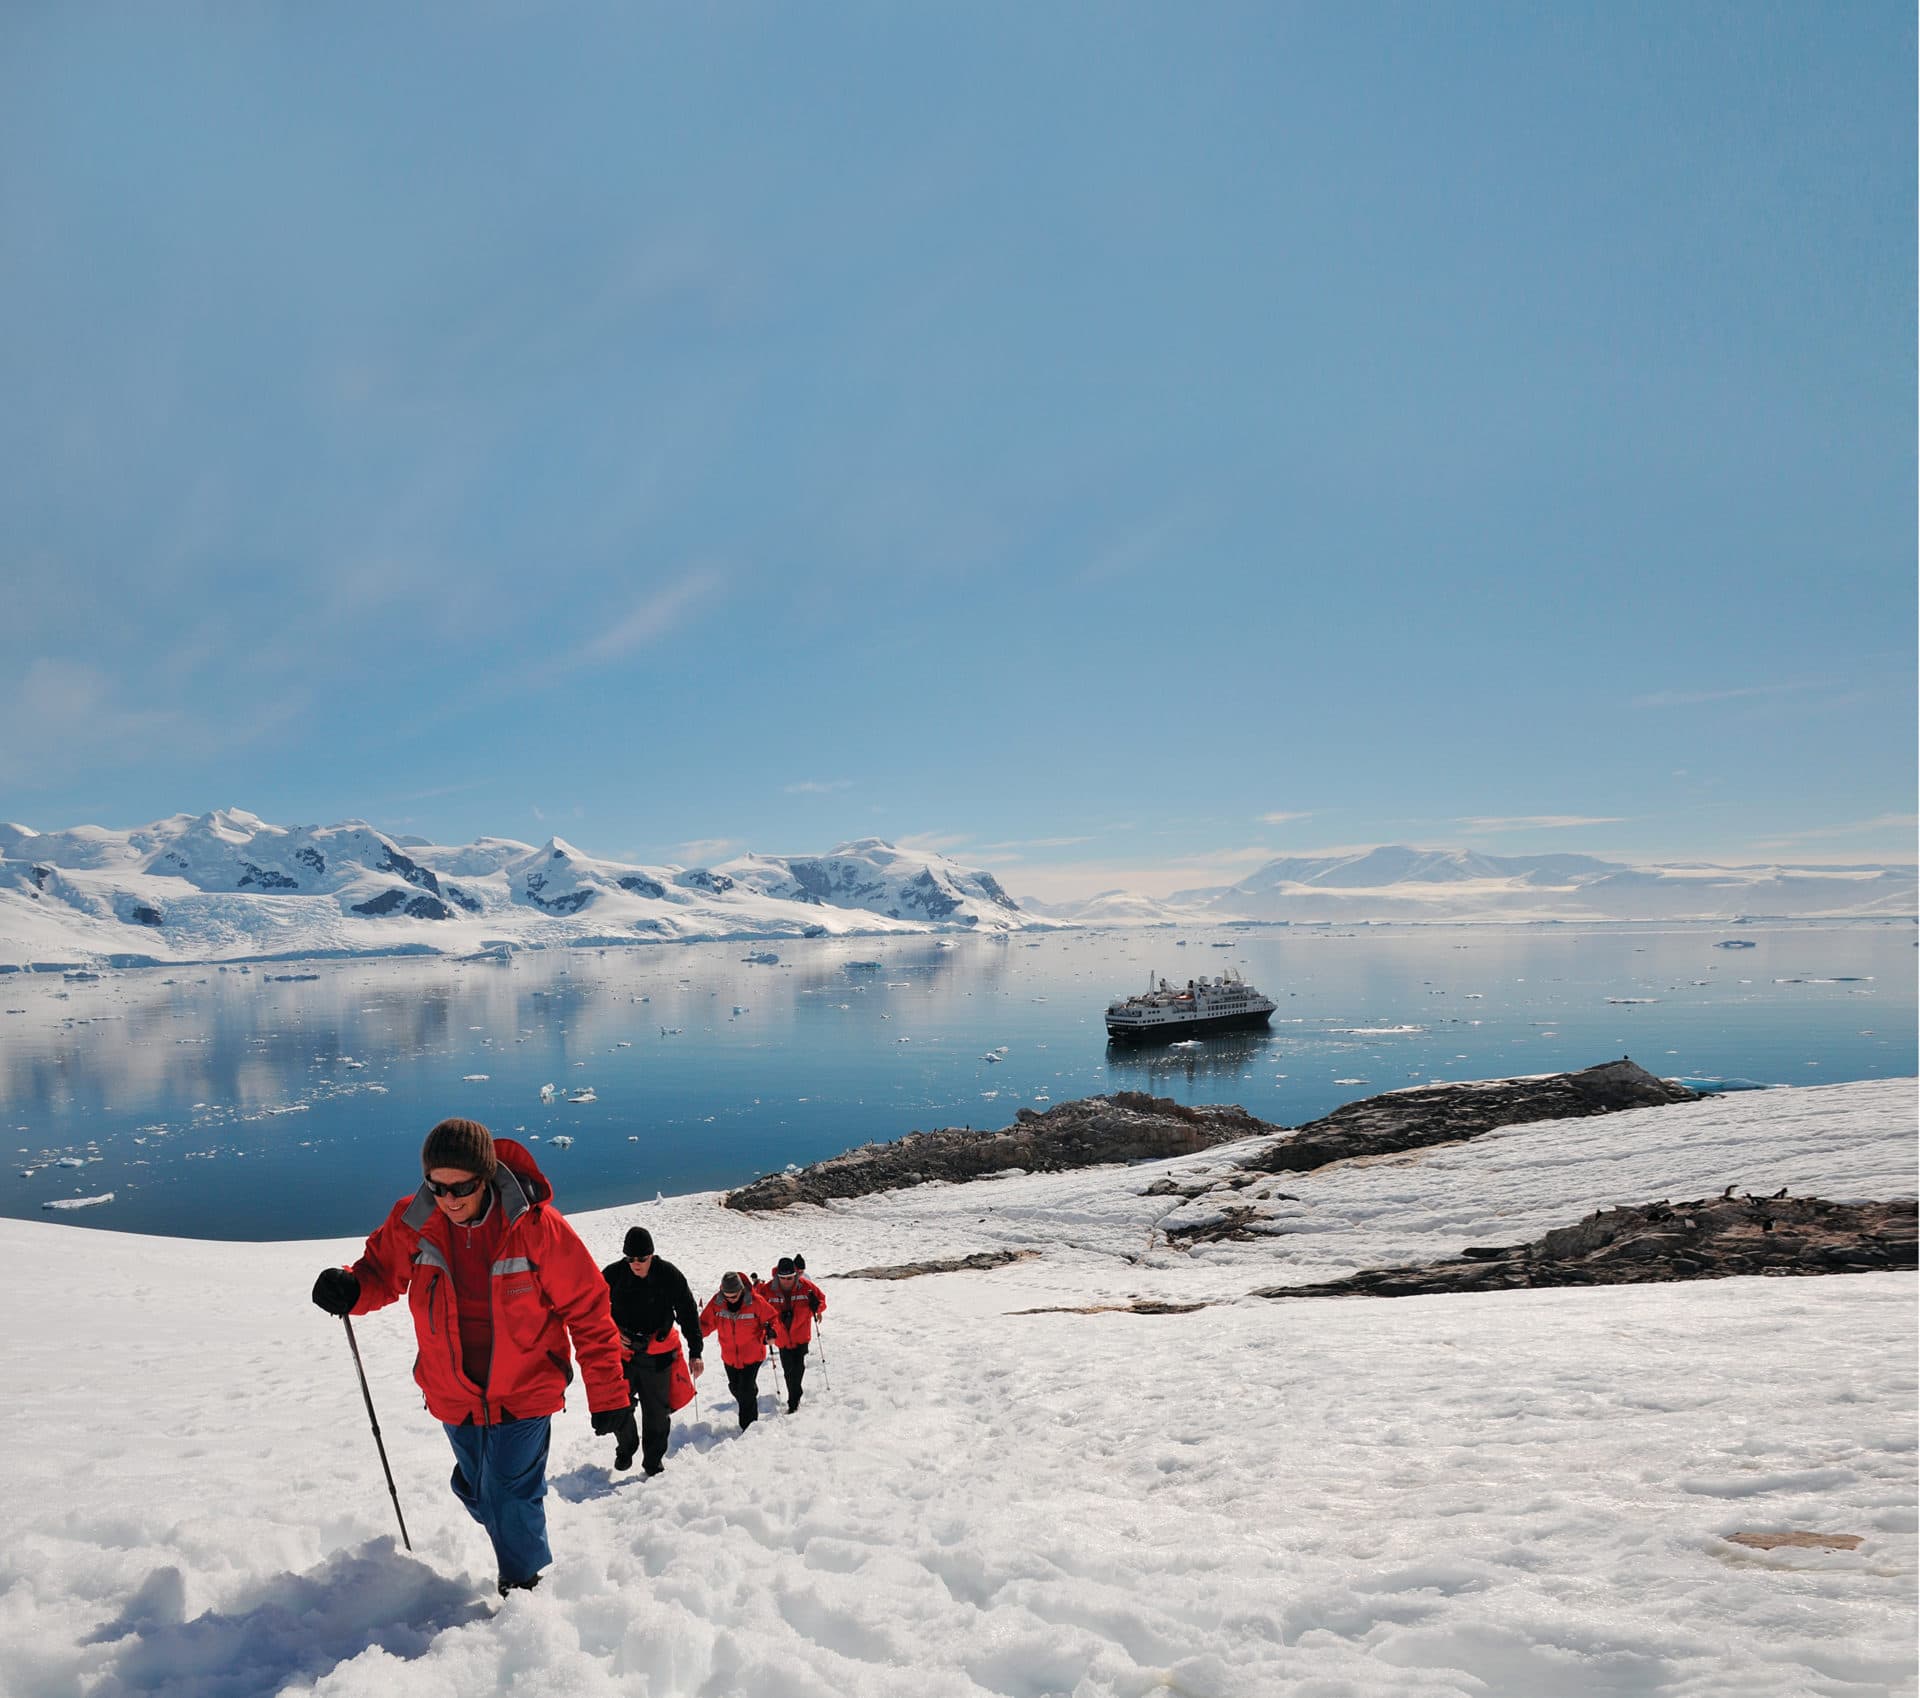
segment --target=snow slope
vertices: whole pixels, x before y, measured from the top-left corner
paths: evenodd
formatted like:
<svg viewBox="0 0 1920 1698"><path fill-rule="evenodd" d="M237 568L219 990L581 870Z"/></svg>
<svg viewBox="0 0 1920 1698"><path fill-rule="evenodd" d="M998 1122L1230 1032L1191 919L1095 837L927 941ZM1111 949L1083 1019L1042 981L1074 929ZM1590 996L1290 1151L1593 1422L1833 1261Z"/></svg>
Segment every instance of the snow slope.
<svg viewBox="0 0 1920 1698"><path fill-rule="evenodd" d="M491 947L940 930L1003 932L1054 923L1023 914L992 878L936 854L895 848L875 838L841 846L828 857L747 857L724 868L642 867L590 856L556 836L538 847L496 837L457 847L398 841L356 820L329 827L281 827L240 809L178 816L125 833L90 827L46 833L0 824L0 965L186 962L268 956L379 953L468 953Z"/></svg>
<svg viewBox="0 0 1920 1698"><path fill-rule="evenodd" d="M12 1698L230 1698L288 1690L342 1698L730 1695L734 1698L1148 1698L1402 1698L1861 1697L1914 1690L1916 1280L1899 1274L1286 1305L1245 1297L1254 1286L1528 1236L1596 1204L1786 1184L1843 1197L1913 1192L1913 1081L1762 1093L1497 1133L1468 1144L1287 1179L1301 1212L1282 1238L1172 1253L1152 1233L1173 1198L1141 1196L1151 1178L1211 1167L1221 1152L1139 1167L928 1188L753 1220L694 1195L577 1218L591 1249L610 1259L626 1226L643 1221L705 1296L725 1268L804 1249L832 1304L804 1406L740 1434L716 1370L656 1482L612 1475L579 1407L556 1419L550 1507L556 1562L543 1589L497 1604L486 1541L449 1496L447 1446L410 1391L410 1329L396 1308L357 1324L416 1551L394 1548L393 1521L340 1327L307 1303L313 1273L357 1244L202 1244L0 1220L11 1269L0 1435L10 1474L0 1555L0 1691ZM1000 1246L1041 1252L1004 1270L878 1284L833 1277L851 1268ZM1723 1535L1790 1528L1861 1535L1858 1550L1744 1550ZM1215 1305L1187 1314L1056 1313L1140 1298Z"/></svg>

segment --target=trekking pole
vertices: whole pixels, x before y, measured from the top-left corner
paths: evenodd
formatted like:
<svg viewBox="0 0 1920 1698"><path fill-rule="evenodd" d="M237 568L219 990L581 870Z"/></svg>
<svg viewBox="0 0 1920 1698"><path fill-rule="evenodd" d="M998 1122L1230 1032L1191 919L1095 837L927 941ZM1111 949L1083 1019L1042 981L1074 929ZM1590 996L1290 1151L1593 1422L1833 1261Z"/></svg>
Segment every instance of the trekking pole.
<svg viewBox="0 0 1920 1698"><path fill-rule="evenodd" d="M831 1390L830 1374L824 1344L824 1321L816 1315L815 1322L815 1329L821 1344L821 1359L822 1378L825 1389Z"/></svg>
<svg viewBox="0 0 1920 1698"><path fill-rule="evenodd" d="M342 1319L349 1342L374 1437L401 1532L404 1547L411 1553L411 1546L373 1404L350 1317L343 1315Z"/></svg>

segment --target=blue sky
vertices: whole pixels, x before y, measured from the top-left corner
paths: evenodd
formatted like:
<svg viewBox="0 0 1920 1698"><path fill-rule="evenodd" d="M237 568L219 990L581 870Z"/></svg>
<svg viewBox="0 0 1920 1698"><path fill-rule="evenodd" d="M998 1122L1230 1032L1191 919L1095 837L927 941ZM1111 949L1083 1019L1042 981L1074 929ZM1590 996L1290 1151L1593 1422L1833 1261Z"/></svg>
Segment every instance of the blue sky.
<svg viewBox="0 0 1920 1698"><path fill-rule="evenodd" d="M599 854L684 862L875 835L940 845L1033 894L1226 882L1270 854L1385 841L1731 860L1912 860L1915 756L1915 25L1905 5L1288 6L6 8L0 27L0 814L45 829L239 805L280 821L367 820L443 840L558 833Z"/></svg>

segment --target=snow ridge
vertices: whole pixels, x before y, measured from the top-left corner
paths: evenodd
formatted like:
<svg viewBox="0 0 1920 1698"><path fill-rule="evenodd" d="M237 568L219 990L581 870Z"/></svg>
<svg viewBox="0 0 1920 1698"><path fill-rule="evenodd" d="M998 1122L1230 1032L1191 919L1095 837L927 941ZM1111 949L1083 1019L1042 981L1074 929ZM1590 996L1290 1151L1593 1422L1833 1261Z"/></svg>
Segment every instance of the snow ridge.
<svg viewBox="0 0 1920 1698"><path fill-rule="evenodd" d="M503 947L940 930L1001 933L1055 923L1023 912L990 875L941 856L870 839L842 845L826 856L746 856L718 867L642 866L591 856L557 836L538 846L492 836L458 847L398 840L357 819L327 826L278 826L242 809L175 816L123 833L90 826L43 834L18 825L0 825L0 966L148 963L354 953L465 953Z"/></svg>

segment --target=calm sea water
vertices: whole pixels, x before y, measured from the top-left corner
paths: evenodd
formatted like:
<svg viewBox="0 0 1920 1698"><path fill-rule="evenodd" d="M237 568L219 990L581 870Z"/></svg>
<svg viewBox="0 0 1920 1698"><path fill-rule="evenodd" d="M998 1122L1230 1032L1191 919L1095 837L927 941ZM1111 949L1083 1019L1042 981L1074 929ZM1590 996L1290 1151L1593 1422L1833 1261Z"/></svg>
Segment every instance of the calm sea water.
<svg viewBox="0 0 1920 1698"><path fill-rule="evenodd" d="M278 1239L363 1233L417 1178L417 1146L434 1120L459 1113L531 1142L565 1209L585 1209L726 1184L918 1128L1005 1125L1018 1109L1126 1087L1191 1101L1235 1101L1266 1118L1295 1125L1352 1099L1409 1084L1559 1070L1628 1054L1656 1072L1797 1084L1906 1075L1916 1072L1914 928L1877 926L1478 928L1064 933L1026 940L827 940L526 954L508 964L380 961L124 972L90 983L16 975L0 983L0 1119L16 1152L0 1183L0 1213L112 1229L209 1238ZM1111 995L1234 967L1281 1004L1272 1029L1157 1052L1110 1050L1100 1014ZM51 1215L47 1201L111 1193L111 1203Z"/></svg>

